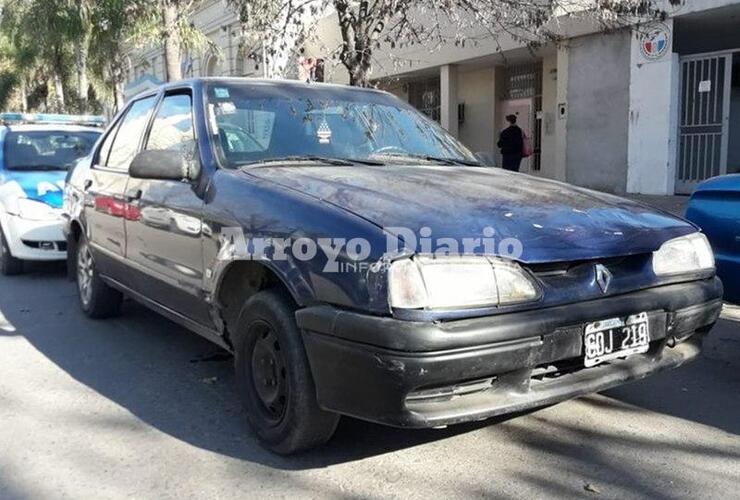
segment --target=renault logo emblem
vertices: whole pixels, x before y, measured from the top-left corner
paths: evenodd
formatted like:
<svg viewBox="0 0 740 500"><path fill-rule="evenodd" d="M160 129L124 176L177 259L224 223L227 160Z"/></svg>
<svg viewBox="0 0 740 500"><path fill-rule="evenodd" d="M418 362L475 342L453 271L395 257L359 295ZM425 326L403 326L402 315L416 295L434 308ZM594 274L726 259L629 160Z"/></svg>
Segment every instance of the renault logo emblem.
<svg viewBox="0 0 740 500"><path fill-rule="evenodd" d="M613 276L609 270L605 266L601 264L596 264L595 267L596 281L603 293L607 293L612 280Z"/></svg>

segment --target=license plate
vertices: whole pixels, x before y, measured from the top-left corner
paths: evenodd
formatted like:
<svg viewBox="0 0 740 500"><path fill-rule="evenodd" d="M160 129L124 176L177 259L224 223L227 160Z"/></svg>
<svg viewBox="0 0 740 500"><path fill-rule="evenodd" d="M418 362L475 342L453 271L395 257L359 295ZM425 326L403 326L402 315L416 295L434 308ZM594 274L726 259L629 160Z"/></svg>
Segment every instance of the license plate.
<svg viewBox="0 0 740 500"><path fill-rule="evenodd" d="M649 348L650 339L648 317L647 312L630 316L625 320L621 318L614 318L587 324L584 333L585 367L592 367L607 361L639 353L645 353Z"/></svg>

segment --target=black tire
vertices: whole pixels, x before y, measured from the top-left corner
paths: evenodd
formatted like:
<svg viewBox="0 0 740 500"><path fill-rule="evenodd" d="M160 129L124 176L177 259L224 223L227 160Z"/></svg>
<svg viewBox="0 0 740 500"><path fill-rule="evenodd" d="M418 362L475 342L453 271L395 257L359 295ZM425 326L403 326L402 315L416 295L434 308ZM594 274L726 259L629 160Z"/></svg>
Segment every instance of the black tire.
<svg viewBox="0 0 740 500"><path fill-rule="evenodd" d="M119 315L123 297L122 293L108 286L100 277L95 267L94 261L87 241L84 235L81 235L76 247L75 271L78 294L83 312L90 318L101 319Z"/></svg>
<svg viewBox="0 0 740 500"><path fill-rule="evenodd" d="M240 313L234 341L236 378L237 386L245 406L248 421L262 443L276 453L287 455L310 449L327 442L335 432L340 416L320 409L316 399L316 391L300 333L295 321L296 306L290 297L278 290L266 290L257 293L247 300Z"/></svg>
<svg viewBox="0 0 740 500"><path fill-rule="evenodd" d="M12 256L3 231L0 228L0 272L6 276L17 275L23 273L23 261Z"/></svg>

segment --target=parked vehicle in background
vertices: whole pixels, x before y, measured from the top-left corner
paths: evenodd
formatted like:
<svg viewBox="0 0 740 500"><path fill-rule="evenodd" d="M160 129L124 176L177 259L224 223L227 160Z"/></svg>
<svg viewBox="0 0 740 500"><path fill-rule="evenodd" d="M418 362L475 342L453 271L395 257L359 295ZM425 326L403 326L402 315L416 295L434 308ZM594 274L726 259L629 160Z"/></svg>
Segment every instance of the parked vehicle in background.
<svg viewBox="0 0 740 500"><path fill-rule="evenodd" d="M234 353L238 391L245 403L247 418L262 442L275 452L290 453L320 445L331 437L341 414L400 427L440 427L538 407L633 380L685 363L699 354L703 339L720 315L722 290L707 239L690 223L627 200L551 181L479 166L472 154L438 125L387 92L343 86L217 78L175 82L133 99L113 122L93 152L75 167L65 191L66 232L83 312L96 319L117 314L125 294Z"/></svg>
<svg viewBox="0 0 740 500"><path fill-rule="evenodd" d="M61 213L64 183L67 171L78 159L88 154L103 131L98 127L104 124L103 117L40 114L34 115L15 113L0 114L0 132L0 272L6 275L22 273L24 260L35 260L39 261L62 260L66 259L66 240L62 231Z"/></svg>
<svg viewBox="0 0 740 500"><path fill-rule="evenodd" d="M731 302L740 303L740 173L712 178L700 184L693 193L690 199L686 214L686 218L699 226L710 241L715 254L717 271L725 286L725 299Z"/></svg>

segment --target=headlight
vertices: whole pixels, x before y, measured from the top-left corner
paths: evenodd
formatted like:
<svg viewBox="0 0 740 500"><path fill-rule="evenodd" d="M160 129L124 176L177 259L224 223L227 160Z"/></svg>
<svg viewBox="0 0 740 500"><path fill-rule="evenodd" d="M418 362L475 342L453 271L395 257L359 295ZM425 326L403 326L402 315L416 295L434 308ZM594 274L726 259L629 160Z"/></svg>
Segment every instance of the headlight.
<svg viewBox="0 0 740 500"><path fill-rule="evenodd" d="M503 305L534 300L539 296L537 288L525 272L515 263L498 258L476 257L429 257L417 256L412 258L403 259L393 262L389 271L389 285L390 303L393 308L410 309L427 309L462 308Z"/></svg>
<svg viewBox="0 0 740 500"><path fill-rule="evenodd" d="M53 220L58 217L58 211L47 204L29 199L22 198L17 200L18 216L24 219L38 221Z"/></svg>
<svg viewBox="0 0 740 500"><path fill-rule="evenodd" d="M655 274L659 276L694 273L695 272L714 269L715 265L714 256L710 245L706 237L701 233L697 232L686 236L673 239L666 242L658 250L653 253L653 269Z"/></svg>

